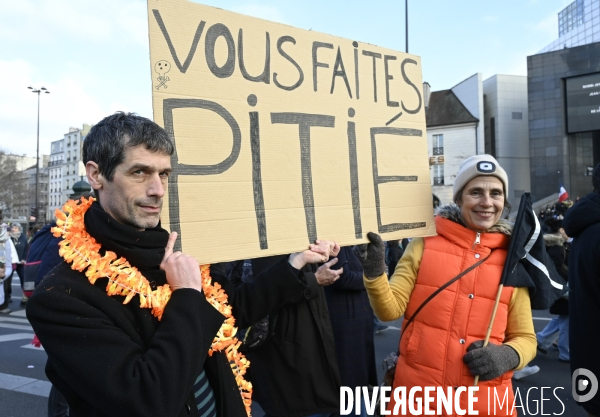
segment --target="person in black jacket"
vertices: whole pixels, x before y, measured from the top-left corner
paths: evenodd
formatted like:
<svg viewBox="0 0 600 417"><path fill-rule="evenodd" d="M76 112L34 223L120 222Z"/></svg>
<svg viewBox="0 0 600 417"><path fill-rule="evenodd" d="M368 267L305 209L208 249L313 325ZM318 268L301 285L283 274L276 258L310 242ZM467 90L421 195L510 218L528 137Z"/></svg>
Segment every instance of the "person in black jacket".
<svg viewBox="0 0 600 417"><path fill-rule="evenodd" d="M59 254L59 242L63 239L52 235L51 229L56 226L56 222L54 221L42 227L32 238L29 244L27 256L27 261L24 270L23 281L27 278L34 281L35 287L47 273L63 262L62 258ZM53 384L48 396L48 417L68 417L68 402ZM42 347L36 336L31 343L37 347Z"/></svg>
<svg viewBox="0 0 600 417"><path fill-rule="evenodd" d="M386 263L388 267L388 277L392 276L395 270L397 264L401 258L403 254L403 249L401 245L400 240L391 240L387 242Z"/></svg>
<svg viewBox="0 0 600 417"><path fill-rule="evenodd" d="M226 355L221 350L208 355L208 351L225 317L207 301L203 291L199 265L193 257L172 250L178 234L168 232L160 227L160 213L171 167L172 141L166 132L152 121L136 115L119 112L102 120L91 129L84 142L83 153L88 179L98 198L86 211L81 226L100 245L99 254L111 251L124 258L144 276L153 290L168 283L172 292L160 319L153 315L151 309L142 307L137 293L126 305L124 295L107 296L107 278L99 278L92 285L85 276L86 265L80 273L64 261L44 277L27 303L27 317L48 354L46 374L68 401L71 416L128 416L211 416L238 417L247 416L244 403ZM211 277L225 290L237 326L244 326L260 319L292 297L307 290L306 280L301 270L307 263L327 261L333 242L323 242L318 246L282 259L256 278L253 286L244 285L237 289L226 279L223 265L211 265Z"/></svg>
<svg viewBox="0 0 600 417"><path fill-rule="evenodd" d="M600 163L593 169L592 178L594 192L590 193L567 211L563 221L563 226L567 235L573 238L570 248L569 261L569 305L571 372L584 368L594 374L596 378L600 378L600 357L597 352L600 344L600 305ZM600 415L600 394L596 393L592 398L587 398L583 392L575 398L591 417Z"/></svg>
<svg viewBox="0 0 600 417"><path fill-rule="evenodd" d="M558 334L559 362L570 362L569 345L568 292L553 304L550 309L550 313L559 315L549 322L542 331L536 334L538 343L537 351L545 355ZM568 282L568 269L565 264L566 252L564 244L568 238L566 235L562 226L562 220L552 218L548 218L545 223L549 232L543 235L546 250L552 260L557 271L566 282Z"/></svg>
<svg viewBox="0 0 600 417"><path fill-rule="evenodd" d="M250 376L254 389L254 397L268 417L299 417L339 413L340 379L336 358L334 337L323 287L333 284L343 271L330 269L338 260L333 259L318 267L314 264L306 265L302 270L307 283L306 290L289 299L269 317L270 335L262 346L246 354L251 363ZM254 274L263 273L284 260L287 256L272 256L252 260L252 269ZM331 255L337 255L339 251L337 244Z"/></svg>
<svg viewBox="0 0 600 417"><path fill-rule="evenodd" d="M338 262L332 266L338 271L341 267L342 272L339 279L331 285L324 288L330 315L335 341L335 350L340 373L342 386L353 388L367 386L374 386L378 385L375 361L374 330L374 316L363 280L363 270L360 262L352 251L352 247L342 247L338 256Z"/></svg>

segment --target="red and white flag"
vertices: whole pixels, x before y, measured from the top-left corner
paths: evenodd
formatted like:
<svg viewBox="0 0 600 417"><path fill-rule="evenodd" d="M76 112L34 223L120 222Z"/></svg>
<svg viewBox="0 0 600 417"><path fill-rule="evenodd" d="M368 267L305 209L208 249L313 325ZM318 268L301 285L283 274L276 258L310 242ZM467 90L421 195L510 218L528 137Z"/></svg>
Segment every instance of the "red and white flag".
<svg viewBox="0 0 600 417"><path fill-rule="evenodd" d="M561 202L562 202L568 199L569 197L568 193L567 192L564 187L564 186L561 185L560 187L558 201Z"/></svg>

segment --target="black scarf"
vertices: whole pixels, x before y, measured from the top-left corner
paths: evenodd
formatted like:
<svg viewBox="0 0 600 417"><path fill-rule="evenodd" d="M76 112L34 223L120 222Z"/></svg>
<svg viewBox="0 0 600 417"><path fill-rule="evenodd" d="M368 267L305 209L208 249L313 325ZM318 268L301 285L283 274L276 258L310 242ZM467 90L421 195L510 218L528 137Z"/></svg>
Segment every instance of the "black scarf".
<svg viewBox="0 0 600 417"><path fill-rule="evenodd" d="M166 275L159 267L164 255L169 236L166 230L161 228L159 223L157 227L140 231L131 226L119 223L106 212L96 200L85 214L84 221L87 232L102 246L102 254L107 250L115 252L119 257L123 257L133 266L137 267L150 283L153 289L166 283Z"/></svg>

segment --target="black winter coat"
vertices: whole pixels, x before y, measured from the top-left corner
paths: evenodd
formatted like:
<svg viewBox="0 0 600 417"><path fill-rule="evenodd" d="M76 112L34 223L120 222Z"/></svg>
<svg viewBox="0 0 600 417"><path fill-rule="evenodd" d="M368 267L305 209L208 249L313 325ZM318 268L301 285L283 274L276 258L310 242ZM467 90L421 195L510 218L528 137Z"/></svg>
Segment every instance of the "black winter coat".
<svg viewBox="0 0 600 417"><path fill-rule="evenodd" d="M160 322L153 317L149 309L139 307L139 296L134 297L128 305L122 305L123 296L108 296L105 291L106 279L99 279L92 286L83 274L72 270L64 261L46 276L27 303L27 316L48 354L46 372L49 379L68 400L71 416L149 417L195 416L197 411L193 394L194 381L204 367L215 396L218 416L246 417L246 413L237 386L225 355L219 351L209 357L207 353L214 336L224 320L223 316L207 302L203 294L193 289L180 289L173 292ZM307 286L302 283L287 262L283 260L266 273L256 278L255 284L235 289L218 268L211 268L211 275L227 292L237 325L246 326L266 315L288 298L305 290Z"/></svg>
<svg viewBox="0 0 600 417"><path fill-rule="evenodd" d="M302 293L290 298L286 304L270 316L270 325L275 321L271 334L264 345L254 351L248 352L247 357L251 360L250 377L253 384L254 398L269 416L285 417L298 417L321 413L339 413L340 380L335 353L334 338L326 302L322 287L318 284L314 274L316 265L307 265L302 271L309 288ZM254 274L260 273L286 256L276 256L251 260Z"/></svg>
<svg viewBox="0 0 600 417"><path fill-rule="evenodd" d="M16 249L17 254L20 261L22 261L26 259L28 247L29 247L28 242L26 237L22 232L19 237L19 238L16 239L11 237L11 238Z"/></svg>
<svg viewBox="0 0 600 417"><path fill-rule="evenodd" d="M557 271L566 282L568 282L568 270L565 264L566 256L566 250L564 244L564 240L560 234L556 233L557 234L547 234L543 235L546 250L550 257Z"/></svg>
<svg viewBox="0 0 600 417"><path fill-rule="evenodd" d="M546 250L552 261L556 270L567 283L568 281L568 268L565 264L566 254L566 250L564 244L565 242L563 237L558 233L549 233L543 235ZM554 302L549 310L551 314L565 315L569 315L569 302L567 296L563 296Z"/></svg>
<svg viewBox="0 0 600 417"><path fill-rule="evenodd" d="M338 263L332 267L336 269L347 261L349 262L343 267L344 271L335 283L324 288L332 324L335 340L335 346L342 386L353 387L372 385L377 385L377 375L375 363L374 332L374 315L363 281L363 273L362 266L350 247L343 247L338 256Z"/></svg>
<svg viewBox="0 0 600 417"><path fill-rule="evenodd" d="M563 222L563 226L567 235L574 238L570 246L569 263L569 283L570 355L572 372L579 368L585 368L600 377L600 356L597 349L600 344L600 280L600 194L592 193L582 199L566 212ZM596 394L590 401L581 404L589 414L600 415L600 395Z"/></svg>
<svg viewBox="0 0 600 417"><path fill-rule="evenodd" d="M388 267L388 275L390 278L393 274L397 265L403 254L404 249L400 245L400 240L391 240L387 242L388 257L387 255Z"/></svg>

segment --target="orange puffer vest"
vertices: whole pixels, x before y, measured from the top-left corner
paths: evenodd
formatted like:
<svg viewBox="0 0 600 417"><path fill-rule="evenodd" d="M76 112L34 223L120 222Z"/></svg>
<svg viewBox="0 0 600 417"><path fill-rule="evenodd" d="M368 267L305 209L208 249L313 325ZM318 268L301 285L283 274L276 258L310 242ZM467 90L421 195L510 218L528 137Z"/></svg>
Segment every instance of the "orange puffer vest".
<svg viewBox="0 0 600 417"><path fill-rule="evenodd" d="M447 392L447 387L473 387L474 378L462 360L470 344L485 337L496 296L510 238L504 233L477 233L453 221L438 215L435 219L438 236L424 238L424 250L416 282L406 310L403 330L408 332L401 338L400 353L393 386L406 386L407 397L411 387L440 386ZM479 411L479 416L495 415L500 416L517 416L516 410L512 415L513 395L510 371L498 378L490 381L480 382L474 409ZM489 343L502 344L505 338L509 303L514 289L506 286L502 292ZM407 322L417 309L435 290L491 253L485 262L441 292L422 309L408 328L404 328ZM460 397L462 410L467 410L468 398L464 392ZM494 414L494 387L499 398L496 402L496 410ZM437 399L430 403L430 409L437 410ZM390 406L393 411L394 402L393 397ZM508 388L508 399L503 398ZM488 414L488 392L490 405ZM501 411L500 403L505 400ZM442 413L437 415L455 415Z"/></svg>

